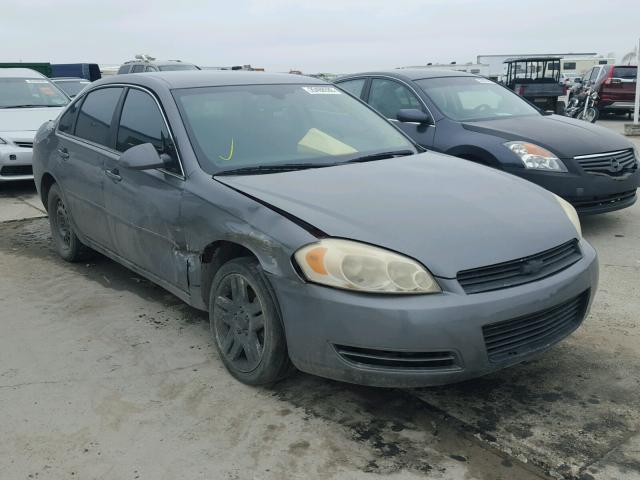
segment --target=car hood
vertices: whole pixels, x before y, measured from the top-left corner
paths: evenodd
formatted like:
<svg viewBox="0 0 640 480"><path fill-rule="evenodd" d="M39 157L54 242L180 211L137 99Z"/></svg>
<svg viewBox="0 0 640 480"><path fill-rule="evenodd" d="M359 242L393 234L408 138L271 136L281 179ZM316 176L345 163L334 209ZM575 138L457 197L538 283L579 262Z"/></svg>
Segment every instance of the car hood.
<svg viewBox="0 0 640 480"><path fill-rule="evenodd" d="M631 148L630 142L621 135L603 127L572 118L556 115L536 115L514 118L508 118L462 123L463 128L472 131L502 138L506 141L523 140L536 144L548 149L559 157L565 159L580 155L600 153Z"/></svg>
<svg viewBox="0 0 640 480"><path fill-rule="evenodd" d="M0 109L0 132L21 131L37 131L42 124L49 120L55 119L64 107L45 107L43 108L30 108L8 109Z"/></svg>
<svg viewBox="0 0 640 480"><path fill-rule="evenodd" d="M575 229L553 195L539 187L509 174L453 157L429 152L424 154L378 161L282 173L244 176L215 176L216 180L298 218L332 236L362 241L402 253L420 261L437 276L453 278L459 271L521 258L559 245L576 237Z"/></svg>

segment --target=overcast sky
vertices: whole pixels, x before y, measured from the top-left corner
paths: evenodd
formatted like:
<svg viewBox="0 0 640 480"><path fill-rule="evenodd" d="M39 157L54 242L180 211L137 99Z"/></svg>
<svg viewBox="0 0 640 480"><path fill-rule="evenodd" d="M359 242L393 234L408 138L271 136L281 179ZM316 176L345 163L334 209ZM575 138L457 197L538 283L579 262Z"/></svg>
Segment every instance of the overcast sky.
<svg viewBox="0 0 640 480"><path fill-rule="evenodd" d="M302 70L306 73L328 72L345 73L368 69L456 61L460 63L475 61L478 54L516 54L582 52L613 53L619 58L633 48L640 36L640 0L577 1L555 0L518 1L476 0L283 0L253 1L157 0L153 1L125 0L90 1L84 0L0 0L0 61L49 61L53 63L88 62L103 64L119 64L139 53L147 53L160 59L181 59L206 66L249 64L266 67L270 71Z"/></svg>

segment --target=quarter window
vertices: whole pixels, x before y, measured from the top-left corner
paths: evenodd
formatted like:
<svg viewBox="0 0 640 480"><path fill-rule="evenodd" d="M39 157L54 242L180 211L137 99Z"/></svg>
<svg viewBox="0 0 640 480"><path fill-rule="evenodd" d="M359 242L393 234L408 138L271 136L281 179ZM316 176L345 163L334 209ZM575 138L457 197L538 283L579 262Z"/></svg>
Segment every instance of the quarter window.
<svg viewBox="0 0 640 480"><path fill-rule="evenodd" d="M361 98L362 91L365 83L365 79L355 79L357 80L352 80L336 83L339 87L357 98Z"/></svg>
<svg viewBox="0 0 640 480"><path fill-rule="evenodd" d="M422 105L416 96L406 87L395 81L380 79L373 79L369 96L369 104L387 118L392 119L396 119L398 110L403 109L417 109L422 110Z"/></svg>
<svg viewBox="0 0 640 480"><path fill-rule="evenodd" d="M96 143L104 146L111 147L111 124L113 115L122 92L122 88L103 88L89 93L81 106L75 130L75 135L79 137Z"/></svg>
<svg viewBox="0 0 640 480"><path fill-rule="evenodd" d="M177 174L182 174L177 158L174 145L171 141L167 126L155 100L148 94L137 89L130 89L124 103L119 124L116 147L118 151L123 152L134 146L146 143L152 144L160 154L168 154L173 160L167 170Z"/></svg>
<svg viewBox="0 0 640 480"><path fill-rule="evenodd" d="M75 121L79 110L80 102L76 102L70 106L62 116L58 126L58 130L65 133L73 134L73 130L75 125Z"/></svg>

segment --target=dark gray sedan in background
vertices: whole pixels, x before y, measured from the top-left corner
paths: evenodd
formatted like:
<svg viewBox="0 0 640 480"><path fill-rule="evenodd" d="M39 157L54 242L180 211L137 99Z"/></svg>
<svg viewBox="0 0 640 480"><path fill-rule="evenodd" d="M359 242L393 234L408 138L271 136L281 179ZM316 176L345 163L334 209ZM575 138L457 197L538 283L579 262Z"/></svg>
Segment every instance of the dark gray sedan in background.
<svg viewBox="0 0 640 480"><path fill-rule="evenodd" d="M223 362L234 377L248 384L267 384L285 376L293 368L343 381L382 386L415 386L447 383L474 377L522 361L558 342L578 327L586 315L596 289L598 270L595 250L581 237L579 218L568 203L544 189L502 172L442 154L424 152L373 110L330 84L302 76L200 71L123 75L98 81L82 92L56 121L47 122L38 132L34 148L35 182L49 213L54 247L65 260L78 261L95 249L164 287L194 307L208 311L212 334Z"/></svg>
<svg viewBox="0 0 640 480"><path fill-rule="evenodd" d="M353 74L336 80L338 86L371 105L423 147L463 158L499 169L524 178L544 187L569 201L580 214L595 214L630 207L637 199L636 190L640 184L640 172L638 168L638 154L628 139L605 128L567 117L542 112L510 90L483 77L455 71L418 69L399 69L390 71Z"/></svg>

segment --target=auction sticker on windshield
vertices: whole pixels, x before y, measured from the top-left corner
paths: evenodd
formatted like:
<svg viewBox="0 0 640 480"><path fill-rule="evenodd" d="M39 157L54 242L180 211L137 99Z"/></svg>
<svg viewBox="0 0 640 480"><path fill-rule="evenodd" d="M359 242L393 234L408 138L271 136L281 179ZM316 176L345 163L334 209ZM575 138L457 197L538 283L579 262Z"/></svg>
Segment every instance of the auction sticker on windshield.
<svg viewBox="0 0 640 480"><path fill-rule="evenodd" d="M307 86L301 88L309 94L317 94L334 95L338 95L342 94L337 88L330 86Z"/></svg>

